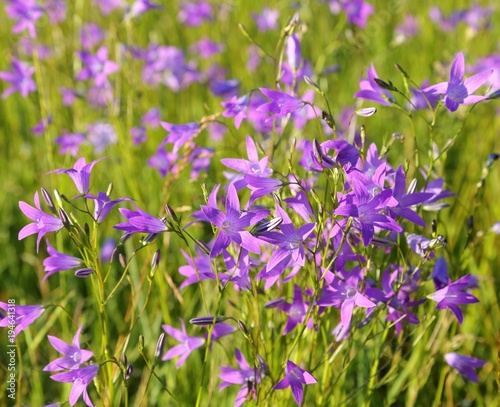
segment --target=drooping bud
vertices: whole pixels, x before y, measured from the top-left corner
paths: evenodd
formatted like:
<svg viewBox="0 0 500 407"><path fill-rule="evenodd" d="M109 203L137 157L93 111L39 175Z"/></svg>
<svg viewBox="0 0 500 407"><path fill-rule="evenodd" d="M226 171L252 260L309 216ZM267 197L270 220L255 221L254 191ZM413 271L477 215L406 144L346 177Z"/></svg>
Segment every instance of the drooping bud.
<svg viewBox="0 0 500 407"><path fill-rule="evenodd" d="M50 194L44 187L41 188L42 196L46 204L49 209L53 214L57 214L57 211L55 207L54 203Z"/></svg>
<svg viewBox="0 0 500 407"><path fill-rule="evenodd" d="M499 159L500 155L496 153L491 153L488 157L486 163L486 168L489 169L495 161Z"/></svg>
<svg viewBox="0 0 500 407"><path fill-rule="evenodd" d="M142 245L144 246L148 245L154 241L158 235L158 233L149 233L148 235L144 237L141 241Z"/></svg>
<svg viewBox="0 0 500 407"><path fill-rule="evenodd" d="M70 228L72 224L67 214L64 209L60 208L58 210L59 217L61 221L66 229L70 229Z"/></svg>
<svg viewBox="0 0 500 407"><path fill-rule="evenodd" d="M224 321L228 318L224 316L215 316L217 317L211 316L205 316L207 317L202 317L194 318L189 321L192 325L213 325Z"/></svg>
<svg viewBox="0 0 500 407"><path fill-rule="evenodd" d="M74 273L76 277L82 278L86 278L90 276L90 275L94 273L94 270L90 268L83 268L78 270Z"/></svg>
<svg viewBox="0 0 500 407"><path fill-rule="evenodd" d="M384 81L378 78L374 78L374 80L379 87L386 90L393 91L397 91L397 88L395 88L391 81L387 82Z"/></svg>
<svg viewBox="0 0 500 407"><path fill-rule="evenodd" d="M133 366L132 364L128 364L126 368L125 374L124 376L124 380L128 380L132 374L133 370Z"/></svg>

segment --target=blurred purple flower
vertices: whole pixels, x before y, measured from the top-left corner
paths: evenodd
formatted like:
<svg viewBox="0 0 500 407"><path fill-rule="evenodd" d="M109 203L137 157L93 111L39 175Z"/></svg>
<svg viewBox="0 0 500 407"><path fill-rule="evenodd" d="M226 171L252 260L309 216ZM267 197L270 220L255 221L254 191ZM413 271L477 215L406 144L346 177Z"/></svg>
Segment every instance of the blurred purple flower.
<svg viewBox="0 0 500 407"><path fill-rule="evenodd" d="M81 97L82 95L74 89L72 89L64 87L60 87L59 90L62 96L63 100L63 105L66 106L70 106L73 104L77 97Z"/></svg>
<svg viewBox="0 0 500 407"><path fill-rule="evenodd" d="M278 20L280 13L278 10L267 8L269 7L263 7L261 13L252 13L253 19L257 25L258 31L263 32L269 30L274 30L278 28Z"/></svg>
<svg viewBox="0 0 500 407"><path fill-rule="evenodd" d="M396 26L394 33L394 37L393 42L396 46L404 43L409 39L415 36L419 33L420 28L417 19L411 14L405 14L402 22Z"/></svg>
<svg viewBox="0 0 500 407"><path fill-rule="evenodd" d="M36 31L35 24L43 15L43 9L36 4L36 0L9 0L7 5L5 6L5 10L9 18L16 21L12 31L14 34L18 34L26 30L27 30L31 38L36 38Z"/></svg>
<svg viewBox="0 0 500 407"><path fill-rule="evenodd" d="M78 155L79 148L82 143L86 141L86 136L82 133L64 133L60 136L55 138L54 142L60 146L59 150L59 154L65 154L67 153L74 157Z"/></svg>
<svg viewBox="0 0 500 407"><path fill-rule="evenodd" d="M213 12L212 5L207 1L189 2L191 1L184 1L180 3L180 10L177 17L179 21L186 26L191 27L200 26L204 20L212 20L213 16Z"/></svg>
<svg viewBox="0 0 500 407"><path fill-rule="evenodd" d="M80 364L84 363L90 359L93 355L92 351L81 349L80 345L79 338L83 325L80 325L75 334L71 346L60 339L56 337L48 335L48 338L52 346L60 353L64 355L64 357L59 358L51 362L44 367L43 371L59 371L67 369L73 370L79 368Z"/></svg>
<svg viewBox="0 0 500 407"><path fill-rule="evenodd" d="M480 96L472 95L477 89L487 81L493 72L493 70L488 70L474 75L464 81L464 74L465 66L463 53L459 52L456 56L452 64L450 71L450 77L449 82L443 82L429 87L422 90L424 92L430 92L444 95L444 102L449 111L453 112L457 110L460 104L473 104L488 98L485 96Z"/></svg>
<svg viewBox="0 0 500 407"><path fill-rule="evenodd" d="M131 16L132 17L137 17L143 14L148 11L153 10L160 10L164 8L161 4L154 3L149 0L135 0L131 7L130 8L127 14Z"/></svg>
<svg viewBox="0 0 500 407"><path fill-rule="evenodd" d="M27 63L20 61L16 58L12 58L12 72L0 71L0 79L10 83L10 87L4 90L2 94L2 98L6 98L16 91L18 91L25 99L30 92L36 91L36 84L32 77L33 73L35 72L35 68L28 65Z"/></svg>
<svg viewBox="0 0 500 407"><path fill-rule="evenodd" d="M113 258L116 252L116 248L117 244L114 238L106 238L102 244L101 243L100 256L101 262L105 263L109 262L114 259Z"/></svg>
<svg viewBox="0 0 500 407"><path fill-rule="evenodd" d="M201 58L206 59L210 58L215 55L224 51L225 49L225 45L220 43L216 43L212 41L208 37L204 37L193 44L192 44L190 48L190 52L194 55L198 56Z"/></svg>
<svg viewBox="0 0 500 407"><path fill-rule="evenodd" d="M285 388L290 387L294 398L298 406L302 406L303 396L303 390L302 385L314 384L318 382L310 373L299 367L289 360L288 359L286 366L285 373L285 377L273 387L273 389L280 390Z"/></svg>
<svg viewBox="0 0 500 407"><path fill-rule="evenodd" d="M160 109L155 107L147 111L141 118L141 125L144 126L149 126L152 128L158 128L160 124Z"/></svg>
<svg viewBox="0 0 500 407"><path fill-rule="evenodd" d="M444 356L447 364L458 371L462 375L467 378L467 379L477 383L478 379L476 372L473 370L476 368L482 368L486 363L486 361L476 358L467 356L452 352L453 353L448 353Z"/></svg>
<svg viewBox="0 0 500 407"><path fill-rule="evenodd" d="M179 156L175 153L171 152L167 152L164 144L160 144L155 154L148 159L147 165L155 169L159 172L162 177L164 177L169 173L176 174L178 170L177 163Z"/></svg>
<svg viewBox="0 0 500 407"><path fill-rule="evenodd" d="M169 325L162 325L162 327L168 335L172 337L181 343L168 350L161 360L169 360L176 357L180 357L179 358L176 363L176 368L179 369L184 363L192 351L200 347L205 343L205 339L200 337L190 336L187 335L185 325L183 320L180 320L182 326L182 330L179 330Z"/></svg>
<svg viewBox="0 0 500 407"><path fill-rule="evenodd" d="M69 397L70 406L73 406L78 400L83 392L83 400L89 407L93 407L93 405L88 394L87 389L88 386L98 374L99 369L99 365L95 364L91 364L91 365L76 369L70 370L68 372L60 373L51 376L51 379L60 382L68 382L73 384Z"/></svg>
<svg viewBox="0 0 500 407"><path fill-rule="evenodd" d="M50 115L46 117L47 118L41 120L33 127L30 130L31 133L38 137L44 133L52 122L52 116Z"/></svg>
<svg viewBox="0 0 500 407"><path fill-rule="evenodd" d="M234 95L229 102L221 102L222 105L226 110L222 113L223 117L229 118L230 117L234 117L234 124L236 129L239 129L241 123L246 117L246 111L248 108L249 103L249 99L248 95L244 95L238 98Z"/></svg>
<svg viewBox="0 0 500 407"><path fill-rule="evenodd" d="M38 192L35 192L34 197L35 208L22 201L19 202L19 206L24 215L34 221L21 229L18 235L18 240L21 240L28 236L38 233L37 244L37 254L39 249L39 245L42 238L48 233L57 231L63 228L63 223L59 218L45 213L41 210Z"/></svg>
<svg viewBox="0 0 500 407"><path fill-rule="evenodd" d="M179 149L198 134L200 130L200 124L195 122L188 123L184 124L173 124L166 122L160 122L162 127L170 133L167 136L164 141L164 143L173 143L173 153L177 153Z"/></svg>
<svg viewBox="0 0 500 407"><path fill-rule="evenodd" d="M339 14L341 10L347 15L348 21L351 24L357 25L361 28L365 27L367 23L367 19L370 15L374 13L374 8L371 4L366 2L362 0L329 0L330 9L333 14Z"/></svg>
<svg viewBox="0 0 500 407"><path fill-rule="evenodd" d="M43 7L48 16L51 23L56 24L62 22L66 19L66 2L63 0L46 0Z"/></svg>
<svg viewBox="0 0 500 407"><path fill-rule="evenodd" d="M114 11L116 9L122 8L123 4L122 0L93 0L94 3L99 7L103 15L108 15Z"/></svg>
<svg viewBox="0 0 500 407"><path fill-rule="evenodd" d="M304 104L302 100L283 92L265 88L260 88L261 93L268 98L272 100L257 107L257 112L274 113L266 118L266 122L274 118L286 117L290 113L295 112L303 108Z"/></svg>
<svg viewBox="0 0 500 407"><path fill-rule="evenodd" d="M97 51L95 55L85 51L79 51L78 54L82 62L82 69L76 76L76 80L93 80L96 87L102 87L105 85L108 75L112 74L118 71L119 67L115 62L108 60L108 48L102 45Z"/></svg>
<svg viewBox="0 0 500 407"><path fill-rule="evenodd" d="M132 141L134 145L138 145L145 142L147 139L147 135L146 128L142 126L135 126L137 127L132 127L130 131L132 137Z"/></svg>
<svg viewBox="0 0 500 407"><path fill-rule="evenodd" d="M97 122L99 123L92 124L88 126L88 130L87 139L94 147L94 153L98 155L104 152L107 147L112 144L116 144L118 141L118 137L114 128L111 124L107 123Z"/></svg>
<svg viewBox="0 0 500 407"><path fill-rule="evenodd" d="M42 305L21 305L15 304L14 317L16 327L14 328L14 332L13 337L15 338L19 333L27 328L31 324L35 321L44 313L45 309ZM10 310L12 310L13 305L5 303L0 301L0 308L4 311L6 315L0 319L0 327L8 327L13 324L8 314Z"/></svg>
<svg viewBox="0 0 500 407"><path fill-rule="evenodd" d="M103 30L96 24L91 22L92 23L86 23L82 25L81 32L81 43L84 50L89 51L105 39L105 34Z"/></svg>

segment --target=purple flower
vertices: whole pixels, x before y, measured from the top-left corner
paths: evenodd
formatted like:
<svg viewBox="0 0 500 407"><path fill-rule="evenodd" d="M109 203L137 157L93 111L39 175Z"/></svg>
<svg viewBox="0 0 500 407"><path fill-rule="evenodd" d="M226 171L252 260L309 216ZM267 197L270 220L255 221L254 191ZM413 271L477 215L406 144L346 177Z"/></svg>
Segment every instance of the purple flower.
<svg viewBox="0 0 500 407"><path fill-rule="evenodd" d="M177 153L171 152L166 152L166 145L160 144L155 154L148 159L147 164L149 166L156 169L162 177L165 177L167 173L171 173L175 174L178 170L177 162L179 157Z"/></svg>
<svg viewBox="0 0 500 407"><path fill-rule="evenodd" d="M464 81L464 74L465 66L463 53L459 52L456 56L452 64L450 71L450 77L449 82L442 82L424 89L423 92L429 92L444 95L444 102L449 111L453 112L457 110L460 104L473 104L488 98L485 96L480 96L472 95L480 86L487 82L494 70L484 71L474 75Z"/></svg>
<svg viewBox="0 0 500 407"><path fill-rule="evenodd" d="M256 13L252 13L254 21L257 25L259 32L263 32L269 30L274 30L278 28L278 20L280 13L278 10L268 8L264 6L260 14Z"/></svg>
<svg viewBox="0 0 500 407"><path fill-rule="evenodd" d="M84 263L81 259L71 256L65 254L58 251L52 246L48 240L46 241L47 247L47 251L50 255L43 262L44 267L45 275L42 281L44 281L50 276L58 272L72 269L80 266Z"/></svg>
<svg viewBox="0 0 500 407"><path fill-rule="evenodd" d="M226 198L225 213L221 211L215 206L208 206L202 205L201 209L206 219L218 228L219 232L210 253L210 257L213 258L217 256L233 242L254 253L260 253L260 248L258 240L247 231L243 230L267 216L268 211L264 210L243 212L240 211L240 204L235 187L232 183L228 189Z"/></svg>
<svg viewBox="0 0 500 407"><path fill-rule="evenodd" d="M11 0L5 8L5 10L10 19L17 21L12 30L13 34L18 34L26 30L27 30L31 38L36 38L36 33L35 24L37 20L41 18L43 14L43 9L36 4L36 0Z"/></svg>
<svg viewBox="0 0 500 407"><path fill-rule="evenodd" d="M459 323L462 324L463 318L463 313L458 304L470 304L479 302L479 300L471 294L465 291L471 288L471 285L473 276L469 274L453 282L450 279L447 286L434 292L434 293L428 296L431 299L437 302L436 309L444 309L449 308L455 315Z"/></svg>
<svg viewBox="0 0 500 407"><path fill-rule="evenodd" d="M272 101L259 105L256 110L257 112L274 113L266 118L266 122L274 118L279 118L286 117L290 113L296 112L304 107L304 102L300 99L285 93L280 90L279 91L265 88L260 88L261 93Z"/></svg>
<svg viewBox="0 0 500 407"><path fill-rule="evenodd" d="M82 143L86 141L86 136L82 133L64 133L60 136L55 138L54 142L59 145L59 154L63 155L64 154L69 154L75 158L78 154L79 148Z"/></svg>
<svg viewBox="0 0 500 407"><path fill-rule="evenodd" d="M249 99L248 95L244 95L238 99L237 96L233 96L229 102L222 102L222 105L226 110L222 113L223 117L229 118L230 117L235 117L234 122L236 129L240 129L239 128L242 122L246 117L246 111L248 108L249 103Z"/></svg>
<svg viewBox="0 0 500 407"><path fill-rule="evenodd" d="M66 2L63 0L46 0L43 7L48 16L51 23L56 24L65 20L66 18Z"/></svg>
<svg viewBox="0 0 500 407"><path fill-rule="evenodd" d="M19 333L27 328L31 324L39 318L43 313L45 309L42 305L14 305L0 302L0 307L7 315L0 320L0 327L7 327L12 325L12 320L9 316L13 307L14 307L14 323L15 325L13 337L15 338Z"/></svg>
<svg viewBox="0 0 500 407"><path fill-rule="evenodd" d="M118 198L114 200L110 200L110 197L104 192L99 192L97 197L91 194L87 194L85 198L94 199L94 220L100 223L105 219L109 212L114 206L120 202L126 201L130 201L130 198Z"/></svg>
<svg viewBox="0 0 500 407"><path fill-rule="evenodd" d="M64 355L64 357L59 358L51 362L44 367L43 371L59 371L67 369L73 370L79 368L80 364L84 363L90 359L94 353L88 350L81 349L80 345L79 338L83 325L81 325L78 329L74 337L71 345L68 344L56 337L48 335L48 338L52 346L60 353Z"/></svg>
<svg viewBox="0 0 500 407"><path fill-rule="evenodd" d="M131 131L132 141L134 145L138 145L145 142L147 139L147 132L145 127L141 126L138 126L131 128L130 133Z"/></svg>
<svg viewBox="0 0 500 407"><path fill-rule="evenodd" d="M369 3L365 2L362 0L330 0L329 3L331 12L334 14L338 14L341 9L345 12L348 18L348 22L363 28L367 25L367 19L374 11L374 7Z"/></svg>
<svg viewBox="0 0 500 407"><path fill-rule="evenodd" d="M201 58L206 59L210 58L215 55L224 51L226 47L222 44L213 42L208 37L204 37L193 44L190 48L190 52L194 55L198 56Z"/></svg>
<svg viewBox="0 0 500 407"><path fill-rule="evenodd" d="M198 134L200 130L200 123L194 122L183 124L173 124L166 122L160 122L162 127L170 133L167 136L164 141L164 143L173 143L173 153L177 153L179 149Z"/></svg>
<svg viewBox="0 0 500 407"><path fill-rule="evenodd" d="M486 361L477 358L465 356L457 353L452 352L445 354L445 359L447 364L458 371L462 375L468 379L477 383L478 379L476 372L473 370L476 368L482 368L486 363Z"/></svg>
<svg viewBox="0 0 500 407"><path fill-rule="evenodd" d="M143 14L148 11L157 9L157 10L165 8L163 6L152 2L149 0L135 0L130 9L128 13L131 17L137 17Z"/></svg>
<svg viewBox="0 0 500 407"><path fill-rule="evenodd" d="M179 21L187 26L192 27L198 26L202 24L204 20L212 20L213 16L213 10L211 4L207 1L191 2L187 1L183 1L180 5L181 9L177 17Z"/></svg>
<svg viewBox="0 0 500 407"><path fill-rule="evenodd" d="M156 234L167 231L168 229L164 219L160 219L145 212L136 206L137 211L130 210L125 208L119 208L119 212L125 217L127 218L128 222L121 223L114 226L115 229L121 230L127 232L127 234L138 233Z"/></svg>
<svg viewBox="0 0 500 407"><path fill-rule="evenodd" d="M30 132L34 134L37 137L41 135L46 131L48 127L52 122L52 116L50 115L45 118L40 120L35 126L30 129Z"/></svg>
<svg viewBox="0 0 500 407"><path fill-rule="evenodd" d="M231 385L236 384L242 385L235 399L234 407L240 407L251 395L255 400L256 396L256 392L255 390L257 385L263 377L263 373L256 367L250 367L244 356L238 348L235 349L235 355L239 370L228 366L219 367L222 373L218 376L223 382L219 386L219 390L222 390Z"/></svg>
<svg viewBox="0 0 500 407"><path fill-rule="evenodd" d="M50 172L55 172L58 174L64 173L70 176L74 183L78 191L82 196L86 195L89 191L90 175L93 166L104 158L98 159L86 164L85 158L81 156L76 162L73 168L67 169L57 169Z"/></svg>
<svg viewBox="0 0 500 407"><path fill-rule="evenodd" d="M169 325L161 325L168 335L172 337L181 343L168 350L166 354L163 356L162 360L169 360L176 357L180 357L179 358L176 363L176 368L179 369L184 363L192 351L200 347L205 343L205 339L200 337L188 336L186 332L184 321L181 320L182 330L179 330Z"/></svg>
<svg viewBox="0 0 500 407"><path fill-rule="evenodd" d="M188 265L180 266L178 270L180 274L187 278L180 286L180 290L189 285L197 283L207 279L215 279L216 275L212 269L213 267L212 262L208 256L198 250L198 256L193 259L184 250L180 250L182 254L188 262Z"/></svg>
<svg viewBox="0 0 500 407"><path fill-rule="evenodd" d="M282 304L279 308L288 314L288 319L282 334L286 335L290 332L299 324L305 323L304 321L308 306L308 302L304 302L302 296L302 292L299 286L296 283L294 286L294 293L293 300L292 304L286 303Z"/></svg>
<svg viewBox="0 0 500 407"><path fill-rule="evenodd" d="M367 79L362 79L360 82L360 89L353 97L371 101L387 106L391 106L391 104L395 102L395 99L391 93L387 90L381 88L375 81L378 75L372 62L370 67L367 71Z"/></svg>
<svg viewBox="0 0 500 407"><path fill-rule="evenodd" d="M81 29L81 43L84 50L88 51L105 39L105 35L104 31L96 24L94 23L85 23Z"/></svg>
<svg viewBox="0 0 500 407"><path fill-rule="evenodd" d="M152 108L146 112L141 118L141 125L144 126L149 126L153 128L157 128L160 124L160 112L159 108Z"/></svg>
<svg viewBox="0 0 500 407"><path fill-rule="evenodd" d="M302 385L314 384L318 382L310 373L299 367L289 360L288 359L286 366L285 377L273 387L273 389L280 390L289 387L291 388L293 396L298 406L302 406L303 396L303 390Z"/></svg>
<svg viewBox="0 0 500 407"><path fill-rule="evenodd" d="M10 72L0 71L0 79L9 82L12 86L8 87L2 94L2 98L6 98L16 91L18 91L25 99L30 92L36 91L36 84L31 77L35 71L35 68L30 66L26 63L18 60L17 58L12 58L12 71Z"/></svg>
<svg viewBox="0 0 500 407"><path fill-rule="evenodd" d="M83 400L89 407L93 407L93 405L88 394L87 389L88 386L98 374L99 369L99 365L90 365L80 368L71 370L67 372L55 374L51 376L51 379L60 382L68 382L73 384L69 397L70 406L75 405L83 392Z"/></svg>
<svg viewBox="0 0 500 407"><path fill-rule="evenodd" d="M45 213L41 210L38 192L35 192L34 197L35 208L22 201L19 202L19 206L22 212L30 219L34 221L22 228L18 235L18 240L21 240L33 234L38 233L37 244L37 254L39 249L39 245L42 238L48 233L57 231L63 228L63 223L59 218Z"/></svg>
<svg viewBox="0 0 500 407"><path fill-rule="evenodd" d="M104 46L97 50L95 55L85 51L77 52L82 62L83 67L76 77L77 80L86 80L93 79L95 86L99 88L103 87L107 80L107 76L119 70L118 65L114 62L108 60L108 48Z"/></svg>

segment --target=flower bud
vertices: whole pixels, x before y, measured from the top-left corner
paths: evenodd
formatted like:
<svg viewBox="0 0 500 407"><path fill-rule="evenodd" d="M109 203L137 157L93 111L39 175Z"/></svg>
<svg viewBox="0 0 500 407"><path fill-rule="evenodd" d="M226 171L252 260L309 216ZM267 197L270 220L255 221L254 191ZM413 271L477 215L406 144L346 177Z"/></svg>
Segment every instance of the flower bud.
<svg viewBox="0 0 500 407"><path fill-rule="evenodd" d="M75 276L81 278L86 278L93 274L94 270L90 268L83 268L81 269L80 269L75 272Z"/></svg>
<svg viewBox="0 0 500 407"><path fill-rule="evenodd" d="M152 258L151 264L151 268L149 276L152 279L154 276L159 264L160 260L160 250L158 249L154 254Z"/></svg>
<svg viewBox="0 0 500 407"><path fill-rule="evenodd" d="M243 321L239 320L238 319L237 324L239 329L247 336L249 335L249 332L247 328L245 323Z"/></svg>
<svg viewBox="0 0 500 407"><path fill-rule="evenodd" d="M395 88L391 81L387 82L384 81L378 78L374 78L374 80L379 87L386 90L392 91L396 91L398 89L396 88Z"/></svg>
<svg viewBox="0 0 500 407"><path fill-rule="evenodd" d="M128 380L132 374L133 370L133 366L132 364L128 364L126 370L124 377L124 380Z"/></svg>
<svg viewBox="0 0 500 407"><path fill-rule="evenodd" d="M106 196L109 197L110 197L113 189L113 185L111 182L108 186L106 193Z"/></svg>
<svg viewBox="0 0 500 407"><path fill-rule="evenodd" d="M194 318L189 321L192 325L211 325L216 324L222 322L227 319L227 317L221 316L215 316L217 317L211 316L205 316L207 317L202 317Z"/></svg>
<svg viewBox="0 0 500 407"><path fill-rule="evenodd" d="M279 225L283 222L283 218L279 217L277 217L269 221L265 220L258 222L256 226L252 229L251 233L253 236L257 236L263 233L269 232L279 227Z"/></svg>
<svg viewBox="0 0 500 407"><path fill-rule="evenodd" d="M42 196L46 204L49 209L53 214L57 214L57 212L54 203L50 194L44 187L41 188Z"/></svg>
<svg viewBox="0 0 500 407"><path fill-rule="evenodd" d="M123 353L120 359L121 364L124 366L128 365L127 364L127 358L125 353Z"/></svg>
<svg viewBox="0 0 500 407"><path fill-rule="evenodd" d="M398 64L395 64L395 67L404 77L408 79L409 77L408 73Z"/></svg>
<svg viewBox="0 0 500 407"><path fill-rule="evenodd" d="M60 207L58 211L59 217L60 219L66 229L70 229L70 228L72 224L66 212L61 208Z"/></svg>
<svg viewBox="0 0 500 407"><path fill-rule="evenodd" d="M59 207L62 207L63 205L61 196L56 188L55 190L54 188L54 196L57 203Z"/></svg>
<svg viewBox="0 0 500 407"><path fill-rule="evenodd" d="M286 302L285 299L281 298L276 298L265 303L264 306L266 308L277 308Z"/></svg>
<svg viewBox="0 0 500 407"><path fill-rule="evenodd" d="M142 353L144 349L144 336L141 334L139 337L139 341L138 346L139 352Z"/></svg>
<svg viewBox="0 0 500 407"><path fill-rule="evenodd" d="M174 210L167 204L165 206L165 211L168 217L174 220L174 221L178 222L179 220Z"/></svg>
<svg viewBox="0 0 500 407"><path fill-rule="evenodd" d="M122 267L125 268L127 264L126 258L125 257L121 252L118 256L119 261Z"/></svg>
<svg viewBox="0 0 500 407"><path fill-rule="evenodd" d="M263 357L258 354L256 356L259 364L258 368L259 366L260 371L266 375L270 375L270 371L268 366L263 358Z"/></svg>
<svg viewBox="0 0 500 407"><path fill-rule="evenodd" d="M364 108L356 110L355 113L357 115L363 117L369 117L373 115L377 112L377 109L374 107L367 107L369 108Z"/></svg>
<svg viewBox="0 0 500 407"><path fill-rule="evenodd" d="M161 333L156 345L154 356L154 363L157 364L160 359L161 355L162 355L165 343L165 333Z"/></svg>

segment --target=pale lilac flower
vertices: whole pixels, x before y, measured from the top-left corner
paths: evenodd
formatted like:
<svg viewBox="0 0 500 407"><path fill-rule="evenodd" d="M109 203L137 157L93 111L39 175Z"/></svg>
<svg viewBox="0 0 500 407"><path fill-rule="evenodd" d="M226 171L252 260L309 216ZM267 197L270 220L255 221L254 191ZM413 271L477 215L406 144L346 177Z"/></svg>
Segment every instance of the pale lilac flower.
<svg viewBox="0 0 500 407"><path fill-rule="evenodd" d="M255 367L250 367L242 353L238 348L235 348L235 356L239 369L233 368L229 366L224 366L220 367L221 373L218 377L223 381L219 386L219 390L222 390L231 385L235 384L242 385L235 399L234 407L240 407L251 395L256 400L256 393L255 389L257 385L264 376L263 372L259 369Z"/></svg>
<svg viewBox="0 0 500 407"><path fill-rule="evenodd" d="M142 126L138 126L131 128L130 133L131 131L132 141L134 145L138 145L145 142L147 139L147 135L146 128Z"/></svg>
<svg viewBox="0 0 500 407"><path fill-rule="evenodd" d="M298 406L302 406L303 396L303 385L315 384L318 381L310 373L299 367L289 360L288 359L286 366L285 373L285 377L272 388L279 390L290 387L294 398Z"/></svg>
<svg viewBox="0 0 500 407"><path fill-rule="evenodd" d="M141 125L144 126L149 126L152 128L158 128L160 124L160 109L155 107L147 111L141 118Z"/></svg>
<svg viewBox="0 0 500 407"><path fill-rule="evenodd" d="M177 153L179 149L196 136L199 132L200 128L200 123L194 122L183 124L173 124L166 122L160 122L162 127L170 133L167 136L164 141L164 143L173 143L173 153Z"/></svg>
<svg viewBox="0 0 500 407"><path fill-rule="evenodd" d="M278 20L280 13L278 10L267 8L269 7L263 7L261 13L252 13L254 20L257 25L259 32L263 32L269 30L274 30L278 28Z"/></svg>
<svg viewBox="0 0 500 407"><path fill-rule="evenodd" d="M473 370L476 368L482 368L486 363L486 361L476 358L467 356L452 352L445 354L445 359L447 364L458 371L461 375L472 381L478 383L478 378L476 372Z"/></svg>
<svg viewBox="0 0 500 407"><path fill-rule="evenodd" d="M99 369L99 365L95 364L72 370L63 373L59 373L51 376L51 379L56 381L73 383L73 385L69 397L70 406L74 406L83 393L83 400L89 407L93 407L93 403L91 401L87 391L88 386L98 374Z"/></svg>
<svg viewBox="0 0 500 407"><path fill-rule="evenodd" d="M153 10L160 10L164 8L161 4L154 3L149 0L135 0L127 14L131 16L132 17L137 17L143 14L148 11Z"/></svg>
<svg viewBox="0 0 500 407"><path fill-rule="evenodd" d="M45 309L42 305L21 305L15 304L14 318L16 327L14 328L14 332L13 337L15 338L19 333L27 328L31 324L35 321L44 313ZM12 305L2 302L0 302L0 308L4 311L6 315L0 319L0 327L7 327L11 324L12 320L8 318L7 314L9 307L12 307Z"/></svg>
<svg viewBox="0 0 500 407"><path fill-rule="evenodd" d="M87 139L94 147L94 153L98 155L105 151L106 147L112 144L116 144L118 141L118 137L114 128L111 124L99 122L88 126L88 130Z"/></svg>
<svg viewBox="0 0 500 407"><path fill-rule="evenodd" d="M74 89L64 87L60 87L59 90L62 96L63 100L63 105L66 106L71 106L78 97L84 96Z"/></svg>
<svg viewBox="0 0 500 407"><path fill-rule="evenodd" d="M411 14L406 14L403 18L402 23L398 24L395 29L394 33L394 37L393 44L398 45L405 43L409 39L415 36L419 33L420 28L417 19Z"/></svg>
<svg viewBox="0 0 500 407"><path fill-rule="evenodd" d="M75 163L73 168L67 169L57 169L49 172L55 172L58 174L64 173L70 176L74 183L78 191L82 196L87 194L89 192L90 184L90 176L93 166L104 158L98 159L86 164L85 158L81 156Z"/></svg>
<svg viewBox="0 0 500 407"><path fill-rule="evenodd" d="M52 246L48 240L46 242L47 246L47 250L49 257L45 258L43 262L44 270L46 274L45 275L42 281L44 281L50 276L58 272L68 270L79 267L83 265L83 261L79 258L73 257L75 256L70 256L58 251Z"/></svg>
<svg viewBox="0 0 500 407"><path fill-rule="evenodd" d="M32 77L33 73L35 72L35 68L28 65L27 63L20 61L16 58L12 58L12 71L10 72L0 71L0 79L10 83L12 85L3 91L2 98L6 98L16 91L20 93L25 99L30 92L36 91L36 84Z"/></svg>
<svg viewBox="0 0 500 407"><path fill-rule="evenodd" d="M185 325L183 320L181 320L182 330L179 330L169 325L161 325L168 335L172 337L181 343L168 350L161 360L169 360L176 357L180 357L179 358L176 363L176 368L179 369L184 363L192 351L200 347L205 343L205 339L200 337L190 336L187 335Z"/></svg>
<svg viewBox="0 0 500 407"><path fill-rule="evenodd" d="M444 95L444 102L449 111L453 112L457 110L460 104L473 104L486 99L486 96L480 96L472 95L477 89L487 81L492 74L494 70L487 70L474 75L469 78L464 80L465 65L463 52L459 52L456 56L452 64L450 71L450 77L449 82L442 82L424 89L423 92L431 92Z"/></svg>
<svg viewBox="0 0 500 407"><path fill-rule="evenodd" d="M159 172L162 177L164 177L169 173L176 174L178 170L177 162L179 157L177 153L171 152L166 151L165 145L160 144L155 154L148 159L147 165L155 169Z"/></svg>
<svg viewBox="0 0 500 407"><path fill-rule="evenodd" d="M43 9L36 4L36 0L10 0L8 5L5 6L5 10L10 19L16 21L12 31L14 34L18 34L26 30L27 30L31 38L36 38L36 31L35 24L43 15Z"/></svg>
<svg viewBox="0 0 500 407"><path fill-rule="evenodd" d="M213 56L222 52L225 50L224 44L218 43L211 41L209 37L204 37L190 46L190 51L192 54L201 57L199 58L207 59L213 57Z"/></svg>
<svg viewBox="0 0 500 407"><path fill-rule="evenodd" d="M246 111L248 108L249 103L249 99L248 95L244 95L238 98L234 95L229 102L221 102L222 105L226 110L222 113L223 117L229 118L230 117L234 117L234 125L238 130L242 122L246 117Z"/></svg>
<svg viewBox="0 0 500 407"><path fill-rule="evenodd" d="M362 0L329 0L330 9L333 14L337 14L343 11L346 13L349 23L356 25L362 28L366 26L367 22L367 18L374 13L374 8L371 4L366 2Z"/></svg>
<svg viewBox="0 0 500 407"><path fill-rule="evenodd" d="M84 50L89 51L93 48L98 44L104 40L105 36L104 32L97 24L93 23L84 23L81 29L81 43Z"/></svg>
<svg viewBox="0 0 500 407"><path fill-rule="evenodd" d="M19 202L19 206L24 215L34 221L22 228L18 235L18 239L21 240L33 234L38 234L37 243L37 254L39 249L39 245L42 238L48 233L57 231L63 228L63 223L59 218L45 213L41 210L38 192L35 192L34 197L35 208L22 201Z"/></svg>
<svg viewBox="0 0 500 407"><path fill-rule="evenodd" d="M62 0L46 0L43 7L48 16L51 23L56 24L62 22L66 19L66 1Z"/></svg>
<svg viewBox="0 0 500 407"><path fill-rule="evenodd" d="M300 99L280 91L264 88L260 88L261 93L272 101L259 105L256 110L259 112L273 113L272 115L267 117L266 121L269 121L274 118L279 118L286 117L290 113L296 112L304 107L304 102Z"/></svg>
<svg viewBox="0 0 500 407"><path fill-rule="evenodd" d="M59 371L67 369L73 370L79 368L81 364L89 360L93 355L92 351L82 349L80 346L79 338L83 325L80 325L74 337L71 346L60 339L56 337L48 335L48 338L52 346L60 353L64 355L64 357L59 358L51 362L44 367L43 371Z"/></svg>
<svg viewBox="0 0 500 407"><path fill-rule="evenodd" d="M103 15L108 15L114 11L116 9L122 8L123 4L122 0L93 0L94 3L99 7Z"/></svg>
<svg viewBox="0 0 500 407"><path fill-rule="evenodd" d="M36 136L37 137L41 135L46 131L48 127L52 122L52 116L50 115L45 118L46 119L41 119L35 126L30 129L30 132Z"/></svg>

